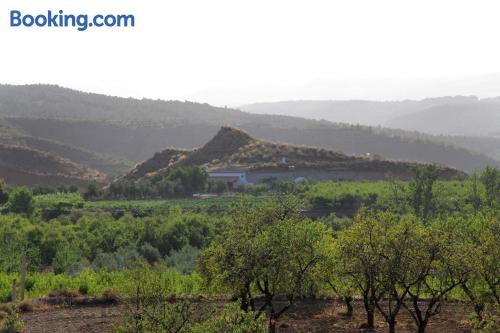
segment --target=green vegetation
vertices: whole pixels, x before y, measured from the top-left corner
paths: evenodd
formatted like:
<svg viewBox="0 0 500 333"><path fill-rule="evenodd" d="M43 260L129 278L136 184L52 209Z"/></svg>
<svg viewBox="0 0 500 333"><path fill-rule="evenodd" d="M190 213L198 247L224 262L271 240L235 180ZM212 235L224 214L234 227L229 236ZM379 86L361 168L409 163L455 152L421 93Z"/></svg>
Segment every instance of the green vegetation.
<svg viewBox="0 0 500 333"><path fill-rule="evenodd" d="M254 136L270 140L339 150L349 154L364 154L368 152L392 159L413 160L417 157L422 161L434 161L456 167L462 170L471 171L483 168L489 164L499 166L499 161L481 154L498 157L498 141L493 138L445 137L423 135L405 131L311 120L295 117L251 114L228 108L219 108L204 104L175 101L162 101L127 99L80 92L55 86L40 85L22 86L11 86L1 85L0 90L0 142L11 145L15 144L58 155L78 164L112 175L132 164L143 161L169 146L191 149L200 147L212 137L222 125L229 124L242 127ZM351 102L365 110L375 108L387 110L397 105L406 105L411 109L416 105L422 104L423 108L431 106L428 100L393 103ZM479 153L469 151L460 147L478 151ZM380 124L380 114L375 117ZM438 104L446 104L447 98Z"/></svg>
<svg viewBox="0 0 500 333"><path fill-rule="evenodd" d="M424 333L445 304L451 300L467 302L471 307L471 328L476 332L494 332L500 305L500 222L499 218L500 180L498 169L490 168L466 181L437 181L432 166L414 171L414 178L408 182L330 182L297 184L278 182L262 185L257 189L245 189L246 195L223 195L203 199L187 198L163 200L113 201L89 201L68 188L60 193L33 195L29 189L0 187L4 196L0 226L0 302L10 301L13 278L20 282L21 258L27 258L26 296L30 298L81 295L123 300L127 319L118 332L218 332L226 326L228 332L276 332L280 320L301 298L322 295L336 296L346 304L347 315L353 315L353 299L362 298L367 328L374 327L377 315L386 321L391 333L398 331L398 319L404 311L413 319L417 333ZM236 301L218 307L210 298L221 295ZM179 172L177 180L189 185L189 173ZM17 316L10 314L0 318L0 327Z"/></svg>

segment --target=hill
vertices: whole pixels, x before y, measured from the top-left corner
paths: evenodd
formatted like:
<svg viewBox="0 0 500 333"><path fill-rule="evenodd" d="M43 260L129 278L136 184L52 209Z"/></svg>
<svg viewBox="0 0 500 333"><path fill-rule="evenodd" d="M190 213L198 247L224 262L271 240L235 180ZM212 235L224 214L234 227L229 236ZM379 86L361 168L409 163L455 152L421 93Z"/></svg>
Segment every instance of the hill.
<svg viewBox="0 0 500 333"><path fill-rule="evenodd" d="M133 164L125 159L119 159L108 155L95 153L95 152L53 140L30 136L26 132L15 127L4 119L0 119L0 143L6 145L27 147L26 148L49 153L71 161L75 163L111 176L122 174L130 169Z"/></svg>
<svg viewBox="0 0 500 333"><path fill-rule="evenodd" d="M268 114L289 115L320 120L322 119L339 123L339 122L372 126L380 126L395 118L424 110L431 107L445 105L457 105L468 103L477 102L477 97L473 96L457 96L449 97L431 98L420 100L386 101L354 100L302 100L264 103L257 103L241 106L240 110L258 114Z"/></svg>
<svg viewBox="0 0 500 333"><path fill-rule="evenodd" d="M34 185L45 185L56 186L66 184L82 185L92 181L104 182L104 176L96 171L91 170L51 154L19 146L11 146L0 144L0 178L3 178L8 184L33 186Z"/></svg>
<svg viewBox="0 0 500 333"><path fill-rule="evenodd" d="M500 137L500 103L494 103L490 100L481 102L452 105L443 105L431 107L418 112L398 117L387 122L386 125L390 127L419 131L433 134L437 134L465 136L483 136Z"/></svg>
<svg viewBox="0 0 500 333"><path fill-rule="evenodd" d="M157 154L151 159L137 166L132 172L124 177L128 180L138 180L144 177L154 177L160 174L167 175L174 167L193 166L205 167L208 171L217 171L236 170L248 172L250 179L256 182L269 178L286 179L293 179L300 177L317 180L328 179L354 179L359 180L372 179L386 179L389 175L406 180L411 177L411 168L418 164L411 162L395 161L355 157L331 150L273 142L254 138L244 131L230 126L223 126L215 136L201 148L189 151L183 151L168 149ZM463 175L459 170L442 166L438 170L441 178L449 179Z"/></svg>
<svg viewBox="0 0 500 333"><path fill-rule="evenodd" d="M128 98L120 98L80 92L55 86L38 85L28 86L4 86L0 87L0 117L5 117L15 128L26 136L53 141L95 153L108 155L116 159L124 159L137 163L148 158L165 147L174 147L178 149L192 149L202 145L215 135L222 125L229 124L245 129L251 135L269 140L288 142L293 144L314 146L342 151L352 155L376 154L391 159L442 163L468 171L481 168L489 164L500 165L498 160L435 140L411 137L403 134L364 126L357 126L278 115L257 115L233 109L213 107L207 104L173 101L140 100ZM86 165L97 168L95 163Z"/></svg>

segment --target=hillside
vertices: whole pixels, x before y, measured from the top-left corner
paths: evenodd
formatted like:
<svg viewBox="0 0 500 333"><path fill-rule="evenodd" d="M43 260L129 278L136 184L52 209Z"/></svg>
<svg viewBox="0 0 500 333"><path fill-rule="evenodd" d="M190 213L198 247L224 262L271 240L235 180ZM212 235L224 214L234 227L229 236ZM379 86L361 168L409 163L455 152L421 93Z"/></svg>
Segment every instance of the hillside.
<svg viewBox="0 0 500 333"><path fill-rule="evenodd" d="M217 133L221 125L230 124L244 129L253 136L265 139L339 150L352 155L376 154L391 159L442 163L468 171L481 168L489 164L500 165L498 161L486 156L431 139L421 139L370 127L339 124L287 116L258 115L227 108L217 108L209 105L189 102L141 100L84 93L55 86L36 85L32 86L0 86L0 117L5 117L15 128L26 136L53 141L95 153L106 155L114 159L124 159L137 163L168 147L191 149L201 146ZM84 165L97 169L97 163Z"/></svg>
<svg viewBox="0 0 500 333"><path fill-rule="evenodd" d="M4 179L8 184L21 185L46 185L55 186L65 184L71 184L82 185L91 181L104 182L104 176L96 171L85 168L74 163L51 154L18 146L11 146L0 144L0 178Z"/></svg>
<svg viewBox="0 0 500 333"><path fill-rule="evenodd" d="M422 111L398 117L387 122L386 126L408 130L413 130L433 134L477 136L500 136L500 104L495 103L491 102L471 103L452 105L442 105L429 108Z"/></svg>
<svg viewBox="0 0 500 333"><path fill-rule="evenodd" d="M27 147L26 148L49 153L71 161L75 163L111 176L121 174L129 170L132 164L125 159L119 159L108 155L95 153L95 152L53 140L36 137L28 135L23 131L15 127L4 119L0 119L0 143L6 145Z"/></svg>
<svg viewBox="0 0 500 333"><path fill-rule="evenodd" d="M320 120L322 119L339 123L347 123L374 126L384 125L387 122L395 118L424 110L431 107L445 105L460 105L460 104L477 102L478 99L474 96L457 96L453 97L430 98L421 100L387 101L349 100L302 100L264 103L257 103L241 106L240 110L258 114L268 114L289 115Z"/></svg>
<svg viewBox="0 0 500 333"><path fill-rule="evenodd" d="M169 149L156 154L150 159L137 166L133 171L123 178L130 180L138 180L144 177L152 177L161 174L168 174L174 167L191 166L204 166L208 171L227 170L245 170L251 174L254 179L262 179L266 177L297 177L298 175L313 179L320 177L327 179L385 179L390 175L403 179L408 179L411 174L411 169L417 163L364 158L347 155L336 151L269 141L254 138L244 131L230 126L223 126L215 136L201 148L189 151L182 151ZM440 177L448 179L462 175L458 170L442 166L439 170Z"/></svg>

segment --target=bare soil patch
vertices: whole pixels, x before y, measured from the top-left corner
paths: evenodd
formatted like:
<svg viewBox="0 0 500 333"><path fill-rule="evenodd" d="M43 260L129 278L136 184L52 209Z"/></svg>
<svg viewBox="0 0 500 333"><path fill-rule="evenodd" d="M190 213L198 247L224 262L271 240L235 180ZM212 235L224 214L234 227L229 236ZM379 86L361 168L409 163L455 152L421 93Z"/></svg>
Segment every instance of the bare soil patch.
<svg viewBox="0 0 500 333"><path fill-rule="evenodd" d="M43 332L64 333L89 332L87 333L113 332L116 324L124 320L124 307L119 305L67 306L44 305L33 312L23 314L22 318L25 323L25 333ZM355 303L354 317L349 318L344 315L345 310L341 304L333 300L303 300L279 321L279 333L293 333L297 332L318 333L328 332L337 333L346 333L367 332L359 328L365 321L364 311L360 302ZM467 317L472 310L467 306L462 304L449 304L443 307L442 312L431 321L428 327L428 333L470 333ZM406 311L402 310L397 327L397 332L404 333L411 333L416 332L415 326ZM376 333L387 332L387 326L379 314L376 318Z"/></svg>

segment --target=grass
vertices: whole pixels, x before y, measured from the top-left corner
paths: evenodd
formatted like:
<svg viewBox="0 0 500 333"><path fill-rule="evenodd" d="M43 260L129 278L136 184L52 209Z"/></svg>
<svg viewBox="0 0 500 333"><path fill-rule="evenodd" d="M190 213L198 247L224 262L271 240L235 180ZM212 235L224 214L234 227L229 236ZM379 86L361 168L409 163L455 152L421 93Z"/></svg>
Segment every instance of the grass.
<svg viewBox="0 0 500 333"><path fill-rule="evenodd" d="M195 198L188 198L148 200L114 200L86 201L78 194L49 194L43 195L35 196L35 204L37 208L44 210L55 210L63 208L69 209L74 208L82 209L88 211L126 211L135 212L140 215L145 214L150 214L156 212L168 211L172 208L179 208L185 211L201 211L214 212L225 211L233 205L238 203L242 200L242 196L238 194L204 198L203 199ZM267 197L252 197L254 202L258 202L263 200Z"/></svg>
<svg viewBox="0 0 500 333"><path fill-rule="evenodd" d="M153 270L138 270L128 269L119 271L109 272L104 271L100 272L96 272L92 270L86 270L75 276L71 276L67 274L55 274L51 272L35 273L27 275L27 284L29 287L26 293L27 298L32 299L54 295L58 296L73 295L78 295L78 291L85 288L87 292L86 295L100 297L109 295L111 289L119 294L133 294L136 289L137 274L140 272L143 279L144 275L158 274ZM179 273L174 269L164 269L164 276L168 281L168 293L174 295L201 295L205 293L201 277L197 274L183 275ZM10 301L12 281L15 277L19 282L19 274L0 274L0 303Z"/></svg>

